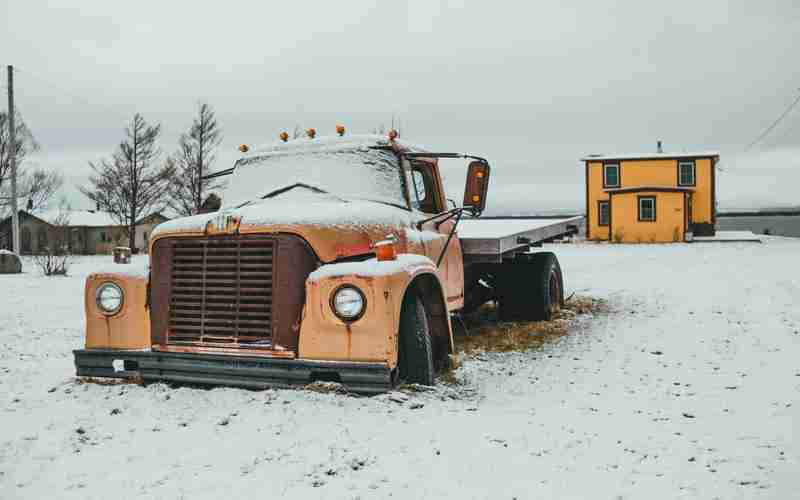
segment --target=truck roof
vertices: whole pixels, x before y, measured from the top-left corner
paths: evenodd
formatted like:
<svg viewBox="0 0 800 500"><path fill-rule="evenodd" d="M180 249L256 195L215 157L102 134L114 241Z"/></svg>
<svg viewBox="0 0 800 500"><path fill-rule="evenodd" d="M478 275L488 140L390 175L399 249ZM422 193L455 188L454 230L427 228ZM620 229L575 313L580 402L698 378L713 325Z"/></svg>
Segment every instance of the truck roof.
<svg viewBox="0 0 800 500"><path fill-rule="evenodd" d="M364 134L362 135L327 136L311 139L306 136L284 142L276 142L266 145L257 147L242 156L242 159L269 156L273 154L310 152L330 152L365 147L386 147L390 145L388 137L382 135ZM427 149L396 138L393 142L403 150L413 152L427 152Z"/></svg>

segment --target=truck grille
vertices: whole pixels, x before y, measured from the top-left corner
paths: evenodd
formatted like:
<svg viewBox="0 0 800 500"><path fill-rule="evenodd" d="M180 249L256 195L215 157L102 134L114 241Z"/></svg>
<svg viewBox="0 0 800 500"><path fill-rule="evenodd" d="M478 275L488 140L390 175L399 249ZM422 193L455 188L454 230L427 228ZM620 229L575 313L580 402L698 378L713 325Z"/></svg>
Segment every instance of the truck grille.
<svg viewBox="0 0 800 500"><path fill-rule="evenodd" d="M267 238L219 238L193 239L176 239L172 250L168 326L165 337L168 344L268 348L272 345L273 270L275 249L275 240Z"/></svg>

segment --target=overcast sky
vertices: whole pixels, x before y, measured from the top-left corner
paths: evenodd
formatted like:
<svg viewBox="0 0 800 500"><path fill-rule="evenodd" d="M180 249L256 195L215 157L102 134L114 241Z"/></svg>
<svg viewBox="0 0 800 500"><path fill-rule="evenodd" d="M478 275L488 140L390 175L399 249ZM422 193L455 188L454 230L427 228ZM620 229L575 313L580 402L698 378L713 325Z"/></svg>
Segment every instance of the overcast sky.
<svg viewBox="0 0 800 500"><path fill-rule="evenodd" d="M311 126L328 135L338 121L357 133L399 117L405 139L438 149L470 152L488 157L494 166L489 205L496 210L533 211L582 208L584 192L581 156L591 153L652 152L660 138L668 151L713 149L721 151L723 170L717 191L723 207L800 205L796 187L800 178L800 105L755 150L743 151L797 96L800 83L800 1L654 1L473 1L211 2L82 0L71 6L44 0L3 0L0 4L0 64L17 66L17 104L43 148L30 163L60 169L68 179L65 194L75 207L90 207L74 187L87 181L88 163L111 153L135 111L164 126L163 151L174 151L178 135L189 125L200 99L214 106L225 135L216 168L230 166L240 143L261 144L273 141L281 130ZM451 192L460 192L461 166L446 166Z"/></svg>

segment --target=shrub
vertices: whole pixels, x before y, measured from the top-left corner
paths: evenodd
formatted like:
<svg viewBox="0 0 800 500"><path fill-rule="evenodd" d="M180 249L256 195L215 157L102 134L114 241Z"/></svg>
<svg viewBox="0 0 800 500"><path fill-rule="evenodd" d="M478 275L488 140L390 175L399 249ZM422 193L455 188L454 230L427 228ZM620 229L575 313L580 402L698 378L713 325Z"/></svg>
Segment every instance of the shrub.
<svg viewBox="0 0 800 500"><path fill-rule="evenodd" d="M66 276L69 268L71 257L71 253L69 247L69 228L68 207L62 205L50 231L50 237L47 239L53 244L45 247L43 251L33 257L33 261L41 270L45 276Z"/></svg>
<svg viewBox="0 0 800 500"><path fill-rule="evenodd" d="M71 256L68 251L51 251L50 247L46 247L44 252L38 254L33 257L34 262L41 270L45 276L66 276L68 272L70 263L70 258Z"/></svg>

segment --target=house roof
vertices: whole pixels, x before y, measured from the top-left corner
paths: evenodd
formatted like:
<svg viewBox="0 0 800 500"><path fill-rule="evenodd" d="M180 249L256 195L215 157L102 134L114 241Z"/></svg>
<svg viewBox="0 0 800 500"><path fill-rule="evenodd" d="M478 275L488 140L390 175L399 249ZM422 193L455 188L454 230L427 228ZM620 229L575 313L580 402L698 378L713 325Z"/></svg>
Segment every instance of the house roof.
<svg viewBox="0 0 800 500"><path fill-rule="evenodd" d="M69 210L52 209L33 212L33 215L51 224L57 224L59 216L63 214L67 219L67 225L74 227L98 227L119 226L118 222L114 220L108 212L84 210Z"/></svg>
<svg viewBox="0 0 800 500"><path fill-rule="evenodd" d="M19 210L20 216L27 216L35 218L48 224L55 225L59 224L59 217L63 214L66 218L66 225L72 227L115 227L122 226L108 212L92 210L71 210L49 209L29 212L25 210ZM155 212L147 216L143 217L137 221L137 225L155 221L161 223L170 219L159 212ZM10 215L0 220L0 224L4 224L11 219Z"/></svg>
<svg viewBox="0 0 800 500"><path fill-rule="evenodd" d="M588 155L582 158L581 161L597 161L620 160L629 160L674 159L697 158L718 158L720 155L719 151L701 151L677 153L671 153L667 152L661 153L651 153L607 154Z"/></svg>
<svg viewBox="0 0 800 500"><path fill-rule="evenodd" d="M696 190L692 187L682 186L667 186L645 185L640 185L638 186L632 186L616 188L605 188L604 191L608 193L623 193L647 191L660 192L693 192Z"/></svg>

